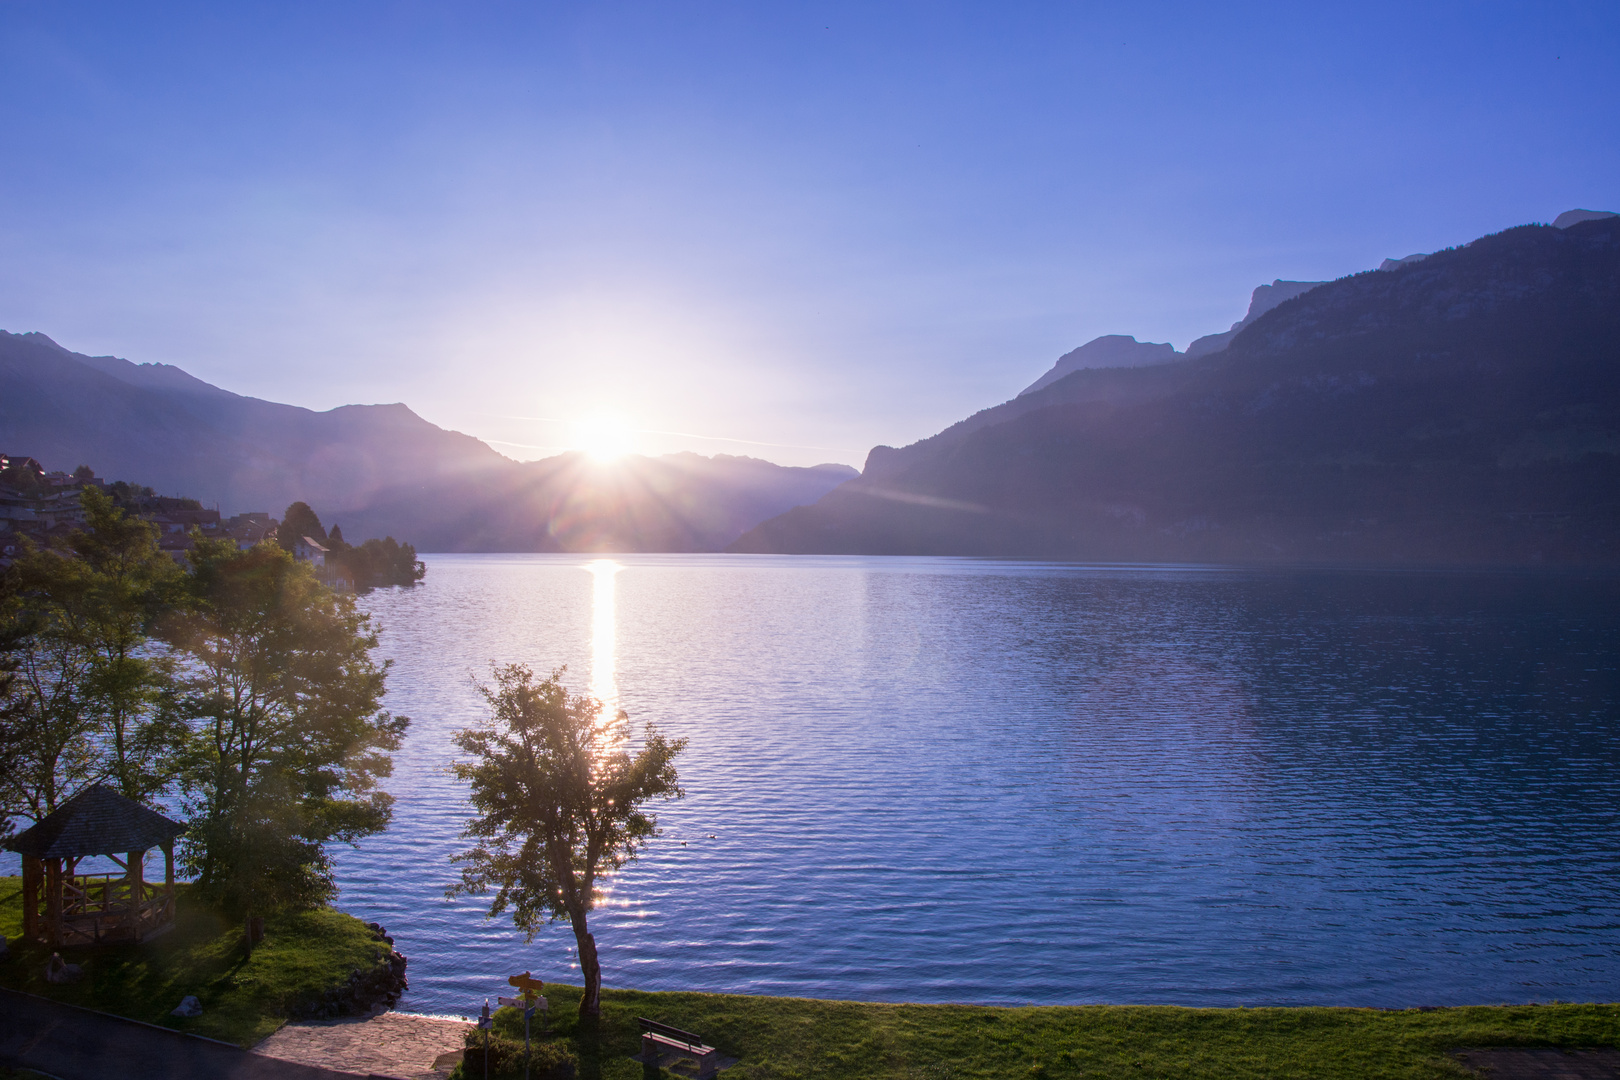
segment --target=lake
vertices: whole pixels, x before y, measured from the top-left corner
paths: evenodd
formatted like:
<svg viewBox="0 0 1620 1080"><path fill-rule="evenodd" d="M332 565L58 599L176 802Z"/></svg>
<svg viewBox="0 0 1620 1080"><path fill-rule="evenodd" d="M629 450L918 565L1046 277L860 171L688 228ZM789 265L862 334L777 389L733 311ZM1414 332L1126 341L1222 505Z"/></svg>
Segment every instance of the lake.
<svg viewBox="0 0 1620 1080"><path fill-rule="evenodd" d="M365 596L391 660L389 707L414 719L389 788L398 798L392 830L340 855L341 906L387 925L410 962L407 1010L466 1015L523 969L549 980L577 979L566 923L528 942L472 899L443 900L467 806L445 767L455 753L449 735L482 715L474 684L494 661L568 667L566 680L691 743L679 766L688 798L660 809L665 834L617 878L593 919L607 985L895 1001L1420 1005L1620 998L1620 588L1615 579L1552 574L1292 572L903 558L487 555L430 557L424 585Z"/></svg>

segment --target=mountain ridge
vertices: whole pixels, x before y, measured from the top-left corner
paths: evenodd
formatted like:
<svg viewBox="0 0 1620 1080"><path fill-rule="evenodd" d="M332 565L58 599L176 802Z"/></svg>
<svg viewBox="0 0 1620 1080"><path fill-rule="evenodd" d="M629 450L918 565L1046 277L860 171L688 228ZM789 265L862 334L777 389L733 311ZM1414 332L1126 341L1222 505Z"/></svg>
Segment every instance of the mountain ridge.
<svg viewBox="0 0 1620 1080"><path fill-rule="evenodd" d="M1287 299L1243 328L1221 352L1152 367L1076 370L1033 394L993 407L905 448L874 447L862 476L811 505L763 523L731 547L738 551L993 555L1145 561L1443 563L1620 562L1620 229L1612 218L1567 227L1521 226L1389 271L1353 274Z"/></svg>
<svg viewBox="0 0 1620 1080"><path fill-rule="evenodd" d="M422 551L459 550L718 550L752 525L803 501L812 501L856 473L841 465L796 470L736 456L627 459L618 469L626 483L608 484L608 473L565 455L541 463L512 461L470 435L436 427L402 403L340 406L324 412L238 395L196 378L178 367L73 353L42 333L0 333L0 445L66 470L85 463L114 479L125 479L222 507L226 512L277 511L295 501L305 501L355 535L391 535L410 540ZM574 515L567 523L537 513L541 506ZM607 485L615 492L613 500L591 499L589 491Z"/></svg>

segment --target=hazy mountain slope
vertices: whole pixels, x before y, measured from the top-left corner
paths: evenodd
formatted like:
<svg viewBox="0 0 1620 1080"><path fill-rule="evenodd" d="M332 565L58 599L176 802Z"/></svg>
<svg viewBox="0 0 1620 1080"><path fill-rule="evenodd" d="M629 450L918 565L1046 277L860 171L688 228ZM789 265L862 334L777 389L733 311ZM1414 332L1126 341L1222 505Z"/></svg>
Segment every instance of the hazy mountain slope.
<svg viewBox="0 0 1620 1080"><path fill-rule="evenodd" d="M138 481L164 492L185 494L229 512L281 509L296 499L339 509L365 505L382 491L404 484L465 478L510 462L474 438L433 426L402 405L352 406L321 412L231 394L168 365L137 365L112 357L87 357L65 350L43 334L0 335L0 445L65 469L88 463L104 475Z"/></svg>
<svg viewBox="0 0 1620 1080"><path fill-rule="evenodd" d="M347 406L321 412L235 395L170 366L72 354L43 334L0 335L0 447L67 470L86 463L110 479L125 479L220 506L227 513L259 509L278 514L293 501L303 500L353 538L390 535L409 540L422 551L715 551L766 518L819 497L857 474L845 465L788 468L751 458L681 454L596 465L575 454L525 464L511 461L470 436L437 428L403 405Z"/></svg>
<svg viewBox="0 0 1620 1080"><path fill-rule="evenodd" d="M719 455L712 458L686 453L652 458L634 455L609 463L597 462L576 452L503 469L477 485L427 485L392 493L363 509L337 517L346 534L411 536L423 551L485 551L676 552L720 551L757 523L799 505L810 503L859 474L847 465L788 468L752 458Z"/></svg>
<svg viewBox="0 0 1620 1080"><path fill-rule="evenodd" d="M819 501L762 524L733 545L738 551L984 554L1135 560L1430 562L1620 562L1620 224L1605 218L1563 229L1535 225L1514 229L1389 272L1369 272L1313 289L1255 320L1220 353L1158 367L1082 371L905 449L875 449L862 476Z"/></svg>

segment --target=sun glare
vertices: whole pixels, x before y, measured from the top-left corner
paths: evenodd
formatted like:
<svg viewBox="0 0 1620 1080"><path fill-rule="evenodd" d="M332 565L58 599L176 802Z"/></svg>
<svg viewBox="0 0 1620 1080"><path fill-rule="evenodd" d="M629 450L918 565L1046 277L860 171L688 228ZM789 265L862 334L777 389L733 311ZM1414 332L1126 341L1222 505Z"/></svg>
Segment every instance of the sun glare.
<svg viewBox="0 0 1620 1080"><path fill-rule="evenodd" d="M574 424L576 446L594 460L600 462L612 461L634 451L634 432L622 417L598 413Z"/></svg>

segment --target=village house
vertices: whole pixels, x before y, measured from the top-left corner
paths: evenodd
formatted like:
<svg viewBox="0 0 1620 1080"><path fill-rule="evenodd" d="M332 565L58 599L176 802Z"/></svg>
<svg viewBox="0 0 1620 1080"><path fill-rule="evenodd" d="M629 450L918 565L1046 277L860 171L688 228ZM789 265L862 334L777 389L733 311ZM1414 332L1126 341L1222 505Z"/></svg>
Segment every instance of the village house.
<svg viewBox="0 0 1620 1080"><path fill-rule="evenodd" d="M249 512L232 516L225 524L226 535L235 541L240 549L246 550L263 541L274 539L278 522L267 512Z"/></svg>
<svg viewBox="0 0 1620 1080"><path fill-rule="evenodd" d="M323 570L326 565L326 557L330 549L312 538L305 536L294 543L293 550L294 558L299 561L309 563L318 570Z"/></svg>

